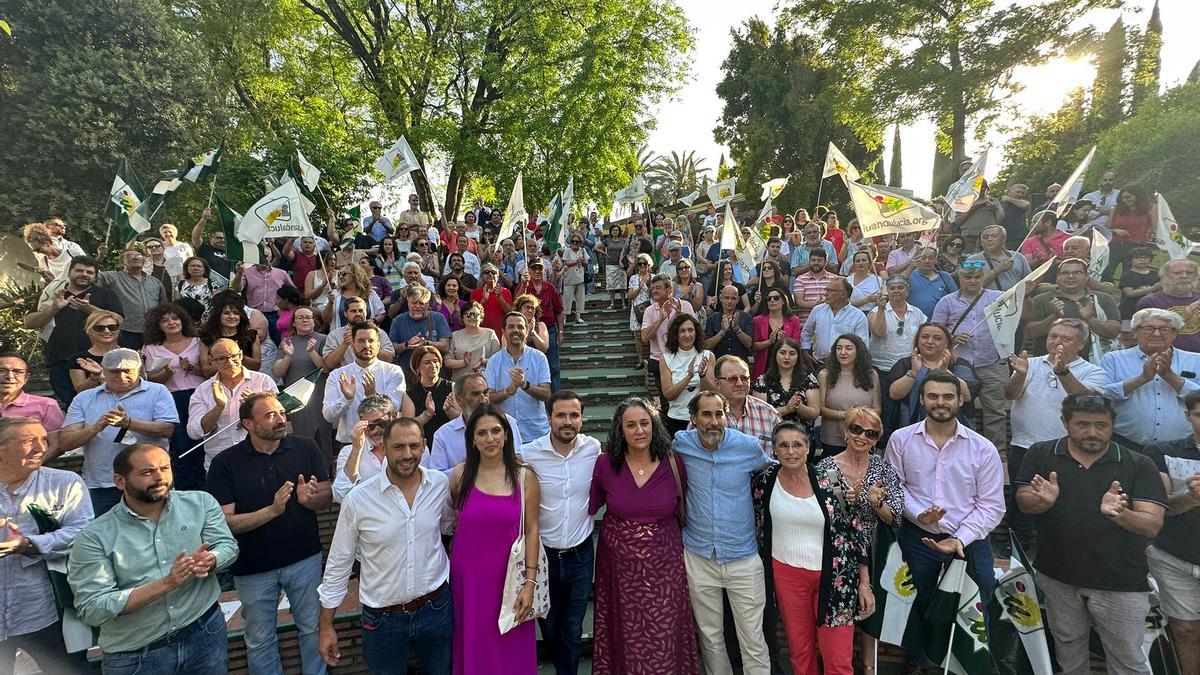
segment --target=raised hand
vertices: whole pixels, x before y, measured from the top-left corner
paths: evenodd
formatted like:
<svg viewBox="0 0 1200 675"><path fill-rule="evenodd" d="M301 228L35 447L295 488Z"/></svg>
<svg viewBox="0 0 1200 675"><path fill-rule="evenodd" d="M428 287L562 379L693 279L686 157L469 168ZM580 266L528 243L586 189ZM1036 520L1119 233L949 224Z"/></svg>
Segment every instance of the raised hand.
<svg viewBox="0 0 1200 675"><path fill-rule="evenodd" d="M191 555L193 566L193 575L199 578L204 578L215 569L216 563L216 556L208 549L208 543L201 543Z"/></svg>
<svg viewBox="0 0 1200 675"><path fill-rule="evenodd" d="M1185 483L1187 487L1187 492L1194 501L1200 502L1200 474L1196 474L1186 479Z"/></svg>
<svg viewBox="0 0 1200 675"><path fill-rule="evenodd" d="M364 397L375 395L377 393L376 388L376 379L374 373L369 370L362 370L362 382L364 394Z"/></svg>
<svg viewBox="0 0 1200 675"><path fill-rule="evenodd" d="M919 372L922 367L924 367L923 360L918 350L914 348L911 355L912 368L914 372Z"/></svg>
<svg viewBox="0 0 1200 675"><path fill-rule="evenodd" d="M286 339L281 341L281 345L280 346L281 350L286 357L292 357L294 354L294 347L291 340Z"/></svg>
<svg viewBox="0 0 1200 675"><path fill-rule="evenodd" d="M882 508L886 495L886 491L882 481L878 481L870 487L867 492L867 499L870 506L877 509Z"/></svg>
<svg viewBox="0 0 1200 675"><path fill-rule="evenodd" d="M1108 489L1103 495L1101 500L1100 509L1101 513L1107 517L1112 518L1120 517L1129 507L1129 500L1119 481L1113 481Z"/></svg>
<svg viewBox="0 0 1200 675"><path fill-rule="evenodd" d="M960 558L965 558L965 552L961 541L954 537L949 537L939 541L928 537L923 537L922 540L929 548L944 555L951 555Z"/></svg>
<svg viewBox="0 0 1200 675"><path fill-rule="evenodd" d="M224 409L228 404L228 396L225 392L224 388L219 381L215 380L213 381L212 388L214 402L218 408Z"/></svg>
<svg viewBox="0 0 1200 675"><path fill-rule="evenodd" d="M271 507L273 512L277 516L282 515L286 507L287 503L290 499L294 490L294 484L290 481L285 481L275 493Z"/></svg>
<svg viewBox="0 0 1200 675"><path fill-rule="evenodd" d="M89 374L98 376L102 374L103 370L100 364L91 359L81 357L76 359L77 365Z"/></svg>
<svg viewBox="0 0 1200 675"><path fill-rule="evenodd" d="M936 505L930 507L919 514L917 517L918 522L925 525L930 525L938 522L946 515L946 509Z"/></svg>
<svg viewBox="0 0 1200 675"><path fill-rule="evenodd" d="M1064 316L1065 308L1065 304L1062 299L1055 297L1050 301L1051 308L1055 315L1060 317Z"/></svg>
<svg viewBox="0 0 1200 675"><path fill-rule="evenodd" d="M310 337L306 344L306 351L312 354L317 354L317 347L318 343L315 337Z"/></svg>
<svg viewBox="0 0 1200 675"><path fill-rule="evenodd" d="M435 415L437 410L436 403L434 399L431 391L427 392L425 400L425 411L431 416Z"/></svg>
<svg viewBox="0 0 1200 675"><path fill-rule="evenodd" d="M521 389L525 381L524 369L519 367L515 367L508 370L512 384L517 389Z"/></svg>
<svg viewBox="0 0 1200 675"><path fill-rule="evenodd" d="M1092 301L1088 297L1082 302L1076 302L1079 312L1081 320L1086 321L1091 320L1095 315L1095 310Z"/></svg>
<svg viewBox="0 0 1200 675"><path fill-rule="evenodd" d="M452 393L445 401L443 412L450 418L454 418L460 416L462 413L462 408L457 395Z"/></svg>
<svg viewBox="0 0 1200 675"><path fill-rule="evenodd" d="M1055 471L1051 471L1048 478L1044 478L1039 474L1035 474L1030 483L1031 492L1044 504L1051 507L1056 501L1060 493L1057 474Z"/></svg>
<svg viewBox="0 0 1200 675"><path fill-rule="evenodd" d="M297 500L304 507L312 508L312 503L317 497L320 491L320 486L315 476L310 476L306 482L302 474L298 478L296 485Z"/></svg>
<svg viewBox="0 0 1200 675"><path fill-rule="evenodd" d="M1021 355L1013 354L1009 356L1009 364L1016 373L1025 376L1028 372L1028 352L1024 350L1019 354Z"/></svg>
<svg viewBox="0 0 1200 675"><path fill-rule="evenodd" d="M9 519L0 530L0 558L16 553L23 540L23 535L18 525Z"/></svg>
<svg viewBox="0 0 1200 675"><path fill-rule="evenodd" d="M362 447L366 432L369 423L360 419L354 426L351 431L351 436L352 446L360 448Z"/></svg>
<svg viewBox="0 0 1200 675"><path fill-rule="evenodd" d="M52 303L54 310L60 310L66 307L70 304L70 300L67 295L67 291L64 290L54 296Z"/></svg>
<svg viewBox="0 0 1200 675"><path fill-rule="evenodd" d="M185 583L194 575L193 562L192 557L182 550L176 557L169 572L163 579L172 589L179 588Z"/></svg>
<svg viewBox="0 0 1200 675"><path fill-rule="evenodd" d="M352 375L348 376L346 372L342 372L339 377L339 388L343 396L347 400L353 400L356 392L356 378Z"/></svg>

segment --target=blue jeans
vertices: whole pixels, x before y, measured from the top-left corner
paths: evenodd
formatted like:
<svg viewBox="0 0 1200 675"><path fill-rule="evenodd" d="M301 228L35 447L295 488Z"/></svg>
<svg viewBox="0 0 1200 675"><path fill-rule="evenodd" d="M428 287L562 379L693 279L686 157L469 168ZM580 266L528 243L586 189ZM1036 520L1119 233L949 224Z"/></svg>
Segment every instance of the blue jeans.
<svg viewBox="0 0 1200 675"><path fill-rule="evenodd" d="M326 667L319 654L317 629L320 605L317 590L322 575L321 555L317 553L309 557L281 568L258 574L235 576L234 581L243 609L248 668L251 675L282 675L283 671L277 645L277 612L280 589L287 595L298 636L303 675L325 675Z"/></svg>
<svg viewBox="0 0 1200 675"><path fill-rule="evenodd" d="M117 487L104 487L102 488L89 488L89 494L94 513L97 517L106 513L121 501L123 494Z"/></svg>
<svg viewBox="0 0 1200 675"><path fill-rule="evenodd" d="M548 326L548 346L546 354L551 378L551 391L557 391L561 388L560 367L560 363L557 326Z"/></svg>
<svg viewBox="0 0 1200 675"><path fill-rule="evenodd" d="M901 526L898 538L904 560L908 564L917 593L914 606L921 617L926 615L944 566L952 558L928 547L922 540L924 536L939 541L950 536L946 534L931 534L910 522L906 521ZM965 549L968 576L977 584L981 598L990 598L995 587L993 550L987 538L968 544ZM909 652L909 659L918 658L918 654ZM985 612L985 630L989 628Z"/></svg>
<svg viewBox="0 0 1200 675"><path fill-rule="evenodd" d="M225 675L228 671L228 649L226 624L220 608L197 620L203 623L182 639L169 639L166 645L131 651L107 653L103 654L102 667L104 675L132 675L139 673L194 675Z"/></svg>
<svg viewBox="0 0 1200 675"><path fill-rule="evenodd" d="M195 391L193 388L171 392L179 419L170 441L169 449L173 471L175 488L181 490L205 490L204 452L200 451L193 452L186 457L179 457L196 444L187 433L189 402Z"/></svg>
<svg viewBox="0 0 1200 675"><path fill-rule="evenodd" d="M583 546L577 550L560 556L555 549L547 548L550 607L547 617L538 621L544 639L549 646L557 675L577 675L582 653L582 625L593 583L594 549L590 536Z"/></svg>
<svg viewBox="0 0 1200 675"><path fill-rule="evenodd" d="M454 627L454 620L450 588L446 584L433 600L411 613L396 613L379 610L363 606L361 616L363 655L372 675L406 675L408 671L408 655L410 647L414 649L421 664L422 673L430 675L448 675L451 671L452 639Z"/></svg>

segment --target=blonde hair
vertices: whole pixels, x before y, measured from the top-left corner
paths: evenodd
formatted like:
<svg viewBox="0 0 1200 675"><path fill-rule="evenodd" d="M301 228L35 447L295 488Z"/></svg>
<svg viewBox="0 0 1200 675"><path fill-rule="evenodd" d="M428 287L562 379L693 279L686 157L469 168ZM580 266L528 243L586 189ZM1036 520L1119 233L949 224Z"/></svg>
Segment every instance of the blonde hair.
<svg viewBox="0 0 1200 675"><path fill-rule="evenodd" d="M361 298L365 300L369 297L373 289L371 285L371 280L366 271L359 263L353 262L342 267L340 272L343 276L348 275L352 278L355 293Z"/></svg>
<svg viewBox="0 0 1200 675"><path fill-rule="evenodd" d="M881 432L883 427L880 415L871 408L860 406L855 406L849 410L843 420L843 426L863 420L875 423Z"/></svg>
<svg viewBox="0 0 1200 675"><path fill-rule="evenodd" d="M123 323L123 317L115 312L104 310L95 310L85 319L84 328L85 332L90 333L99 322L108 319L112 319L116 321L119 328Z"/></svg>

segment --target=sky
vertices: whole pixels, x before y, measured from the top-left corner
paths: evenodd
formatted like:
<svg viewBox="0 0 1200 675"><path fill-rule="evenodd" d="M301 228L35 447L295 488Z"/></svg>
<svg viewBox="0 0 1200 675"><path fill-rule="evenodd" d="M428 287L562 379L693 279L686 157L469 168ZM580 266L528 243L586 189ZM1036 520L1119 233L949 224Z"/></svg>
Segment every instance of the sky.
<svg viewBox="0 0 1200 675"><path fill-rule="evenodd" d="M731 46L730 30L755 15L773 24L775 0L740 0L734 4L720 0L679 0L696 35L689 80L673 98L659 102L655 127L647 146L655 153L668 154L672 151L695 150L714 174L721 154L729 151L712 137L723 105L715 90L722 77L721 64ZM1200 42L1189 29L1200 24L1200 0L1160 0L1160 12L1164 28L1160 84L1164 88L1183 82L1200 57ZM1096 71L1090 62L1059 60L1035 68L1023 67L1016 72L1026 89L1014 99L1022 116L1042 114L1058 109L1069 90L1090 84ZM904 186L922 197L929 197L933 154L933 125L925 120L901 128ZM1127 24L1144 27L1155 0L1126 0L1125 10L1097 10L1080 20L1106 31L1120 12ZM1003 135L992 133L984 140L991 145L988 174L993 174L1003 163ZM973 156L985 146L968 135L967 153ZM891 133L886 134L885 159L890 162Z"/></svg>

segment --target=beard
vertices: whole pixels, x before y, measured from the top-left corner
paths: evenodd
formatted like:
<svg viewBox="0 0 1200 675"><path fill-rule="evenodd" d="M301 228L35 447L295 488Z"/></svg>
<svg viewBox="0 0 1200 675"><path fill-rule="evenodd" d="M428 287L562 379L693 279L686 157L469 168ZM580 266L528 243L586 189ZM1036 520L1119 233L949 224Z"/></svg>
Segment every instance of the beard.
<svg viewBox="0 0 1200 675"><path fill-rule="evenodd" d="M159 486L153 486L143 490L126 484L125 493L134 500L146 504L158 503L165 500L169 494L173 487L173 483L166 483Z"/></svg>
<svg viewBox="0 0 1200 675"><path fill-rule="evenodd" d="M927 417L939 423L944 423L955 419L958 411L947 408L940 407L932 409L927 409Z"/></svg>
<svg viewBox="0 0 1200 675"><path fill-rule="evenodd" d="M572 427L561 427L553 432L554 438L560 442L565 444L570 443L576 439L579 433L579 431Z"/></svg>

